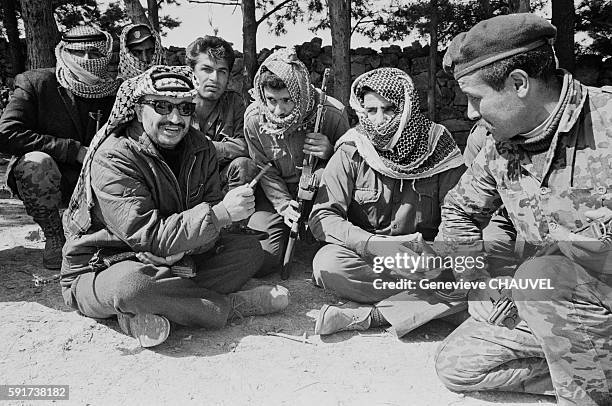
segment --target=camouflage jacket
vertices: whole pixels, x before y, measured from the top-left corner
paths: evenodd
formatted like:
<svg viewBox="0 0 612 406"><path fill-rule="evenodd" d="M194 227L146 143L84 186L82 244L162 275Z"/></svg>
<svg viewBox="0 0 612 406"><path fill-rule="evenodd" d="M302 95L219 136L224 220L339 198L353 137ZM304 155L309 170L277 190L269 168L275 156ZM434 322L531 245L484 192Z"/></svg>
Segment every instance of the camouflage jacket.
<svg viewBox="0 0 612 406"><path fill-rule="evenodd" d="M572 94L548 149L541 152L530 152L517 143L507 142L497 143L489 136L485 145L454 189L447 194L442 210L442 223L436 239L445 252L456 252L459 247L465 247L464 254L468 251L475 254L482 246L481 230L502 203L506 208L520 238L536 247L544 247L572 240L569 232L578 232L590 222L585 215L586 211L600 208L604 203L604 196L612 192L612 88L600 88L587 87L574 80ZM588 252L561 252L581 265L600 272L610 268L611 251L609 246L598 256ZM465 279L473 279L482 275L466 275Z"/></svg>

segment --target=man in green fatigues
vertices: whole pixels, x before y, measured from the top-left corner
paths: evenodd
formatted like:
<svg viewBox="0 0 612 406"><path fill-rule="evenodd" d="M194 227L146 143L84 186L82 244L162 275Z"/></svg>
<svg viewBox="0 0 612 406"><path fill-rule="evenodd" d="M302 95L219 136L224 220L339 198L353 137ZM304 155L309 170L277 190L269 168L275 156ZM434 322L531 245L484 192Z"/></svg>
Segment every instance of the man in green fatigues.
<svg viewBox="0 0 612 406"><path fill-rule="evenodd" d="M518 266L513 282L545 280L553 288L549 290L513 286L500 293L485 273L464 273L459 276L466 280L484 279L489 289L469 291L469 310L472 317L451 334L441 345L436 360L437 374L448 388L459 391L496 390L556 395L559 405L608 405L612 403L612 357L610 343L612 332L612 231L610 227L612 180L612 89L587 87L573 79L570 73L558 70L552 44L557 29L544 19L531 14L512 14L483 21L453 40L444 59L445 68L454 75L468 99L468 117L480 121L491 135L480 153L454 189L447 194L442 211L442 223L436 241L449 251L475 254L482 246L481 227L503 203L520 238L534 255ZM522 321L513 329L485 323L499 294L512 296Z"/></svg>
<svg viewBox="0 0 612 406"><path fill-rule="evenodd" d="M348 118L343 104L329 96L321 100L323 94L312 86L307 68L297 57L295 49L278 49L262 63L254 80L253 96L255 100L247 109L245 115L245 135L251 157L257 165L273 164L260 181L256 196L256 211L249 220L249 227L269 234L268 238L262 241L265 257L262 272L271 273L279 269L288 238L290 225L298 219L296 196L304 154L310 154L318 159L318 170L324 166L333 153L333 145L349 128ZM313 133L317 107L323 101L323 115L319 132Z"/></svg>
<svg viewBox="0 0 612 406"><path fill-rule="evenodd" d="M228 42L219 37L213 36L207 36L198 38L188 45L186 52L187 63L192 68L199 83L198 92L194 100L196 104L196 111L192 125L210 138L215 148L219 165L222 187L225 192L236 187L249 182L256 175L257 167L249 157L244 131L244 121L245 103L238 92L227 89L235 59L234 51Z"/></svg>
<svg viewBox="0 0 612 406"><path fill-rule="evenodd" d="M432 319L452 314L465 309L465 300L449 303L434 296L432 291L384 287L383 282L398 282L405 278L415 279L423 275L413 275L408 271L387 267L379 270L375 264L376 260L398 254L414 254L423 252L423 240L432 241L437 233L440 220L440 207L445 195L456 183L465 169L460 151L450 133L444 126L431 122L420 113L420 104L412 79L403 71L393 68L380 68L359 76L352 85L351 104L359 116L359 125L340 138L336 151L323 172L320 189L309 222L314 236L328 243L318 252L313 261L314 280L319 286L333 290L341 297L352 301L340 307L324 305L319 313L314 334L329 334L346 330L362 330L389 322L400 337Z"/></svg>

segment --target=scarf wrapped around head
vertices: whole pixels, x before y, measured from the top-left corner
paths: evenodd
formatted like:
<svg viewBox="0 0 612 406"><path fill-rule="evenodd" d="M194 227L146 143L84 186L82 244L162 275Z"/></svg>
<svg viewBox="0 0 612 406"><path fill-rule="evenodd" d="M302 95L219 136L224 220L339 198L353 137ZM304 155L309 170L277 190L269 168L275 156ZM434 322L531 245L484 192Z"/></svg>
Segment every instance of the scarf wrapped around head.
<svg viewBox="0 0 612 406"><path fill-rule="evenodd" d="M351 88L350 104L359 117L359 124L338 140L337 146L349 141L356 145L360 154L373 169L384 175L398 179L414 179L428 177L463 164L462 155L450 133L444 126L434 123L420 113L418 96L411 78L402 70L394 68L381 68L364 73L355 80ZM371 89L395 105L395 113L391 119L378 125L369 120L363 104L364 93Z"/></svg>
<svg viewBox="0 0 612 406"><path fill-rule="evenodd" d="M112 46L113 41L111 35L92 26L78 26L65 33L55 49L55 53L57 61L56 76L60 85L78 96L86 98L101 98L114 95L121 81L112 77L109 72L108 67L111 58ZM82 51L93 47L99 51L102 57L93 59L88 59L72 55L69 50Z"/></svg>
<svg viewBox="0 0 612 406"><path fill-rule="evenodd" d="M264 118L262 129L271 134L281 136L290 132L309 118L314 109L316 102L316 93L310 79L309 73L306 67L297 57L295 48L278 49L266 59L259 68L254 79L254 87L252 95L263 113ZM282 118L275 115L267 108L263 88L261 82L261 74L267 70L275 74L285 83L292 100L296 105L288 116Z"/></svg>
<svg viewBox="0 0 612 406"><path fill-rule="evenodd" d="M125 79L133 77L140 74L153 65L159 65L163 63L164 57L164 52L159 34L149 26L145 24L129 24L123 28L120 38L120 48L118 72L118 77ZM137 30L139 32L146 29L150 34L150 38L154 39L155 45L154 52L151 63L147 64L139 59L131 52L127 43L128 34L133 30Z"/></svg>
<svg viewBox="0 0 612 406"><path fill-rule="evenodd" d="M118 90L116 99L107 122L96 134L91 142L84 160L78 181L65 214L64 224L70 223L65 233L79 235L87 231L91 224L91 218L90 211L94 204L91 186L91 165L94 155L98 148L107 137L124 125L135 119L136 115L135 107L140 98L146 95L182 98L194 97L197 93L197 88L194 84L195 78L192 69L187 66L172 66L158 65L150 68L143 73L139 75L124 81Z"/></svg>

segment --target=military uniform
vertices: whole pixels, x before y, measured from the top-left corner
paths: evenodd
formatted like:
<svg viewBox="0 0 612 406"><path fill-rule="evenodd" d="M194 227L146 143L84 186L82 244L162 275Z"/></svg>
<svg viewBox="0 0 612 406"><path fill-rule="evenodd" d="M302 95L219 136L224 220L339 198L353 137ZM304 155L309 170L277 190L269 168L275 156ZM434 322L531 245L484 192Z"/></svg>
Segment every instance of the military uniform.
<svg viewBox="0 0 612 406"><path fill-rule="evenodd" d="M488 254L489 270L497 276L507 274L511 274L516 265L515 244L517 236L516 232L505 208L502 207L492 216L488 223L482 231L482 237L484 244L484 250ZM465 164L470 166L484 146L488 137L487 129L477 124L473 128L469 135L463 155Z"/></svg>
<svg viewBox="0 0 612 406"><path fill-rule="evenodd" d="M449 303L436 298L431 292L400 289L375 289L374 280L389 282L399 281L399 277L388 270L378 273L373 271L373 259L365 250L366 243L371 235L406 235L420 232L426 240L432 241L437 233L440 220L440 206L446 194L457 182L465 168L461 166L424 179L406 180L394 179L380 174L372 169L359 154L355 146L344 143L331 158L323 173L318 195L310 217L309 225L314 237L329 244L319 250L313 260L313 276L317 285L332 290L342 298L362 303L380 303L376 306L400 338L404 335L433 318L446 316L465 309L465 302Z"/></svg>
<svg viewBox="0 0 612 406"><path fill-rule="evenodd" d="M512 293L523 322L516 331L469 320L449 336L440 348L436 362L438 374L445 384L454 390L480 390L491 389L551 394L553 385L560 404L611 404L612 354L609 349L612 332L612 258L609 246L596 251L582 249L571 242L570 231L577 231L589 222L584 212L602 207L604 197L612 188L612 137L609 131L612 126L612 89L596 89L571 81L573 93L549 148L534 153L515 143L495 143L491 138L458 184L447 196L443 209L439 240L454 243L478 241L481 237L479 229L472 219L484 223L503 202L519 235L526 241L538 247L549 245L553 235L559 249L554 254L528 260L518 268L515 278L550 278L554 291L514 289ZM464 277L475 280L483 275L471 274ZM547 364L550 376L545 373Z"/></svg>
<svg viewBox="0 0 612 406"><path fill-rule="evenodd" d="M255 177L257 170L256 166L250 158L244 135L244 120L245 106L242 98L236 91L226 90L206 117L202 113L202 105L204 101L198 94L194 100L196 107L195 119L192 125L206 135L214 144L219 164L222 186L224 191L247 183Z"/></svg>
<svg viewBox="0 0 612 406"><path fill-rule="evenodd" d="M528 12L486 19L452 40L443 61L446 71L453 74L468 97L468 117L480 120L492 135L454 189L449 192L444 202L437 249L461 255L474 255L482 251L481 228L503 204L517 233L516 250L526 257L511 280L515 285L499 293L485 271L458 274L458 278L489 280L488 290L470 291L469 309L472 317L450 335L441 345L436 358L437 373L446 386L457 391L494 390L555 394L559 405L612 405L612 356L610 342L612 329L612 229L599 222L610 216L609 198L612 187L612 89L600 89L582 85L566 72L555 71L557 63L552 46L557 29L544 19ZM489 299L510 292L522 321L513 329L486 323ZM528 287L527 282L545 281L547 287ZM505 104L508 110L498 111Z"/></svg>
<svg viewBox="0 0 612 406"><path fill-rule="evenodd" d="M260 125L261 121L261 107L254 102L247 110L245 114L245 135L249 149L250 156L257 165L262 166L269 162L273 162L273 167L269 169L259 183L260 187L256 192L256 211L249 221L249 227L258 230L263 230L269 233L270 238L262 243L266 254L266 259L263 269L273 272L280 264L289 231L279 212L289 204L297 194L298 184L304 155L303 151L305 135L313 130L315 116L298 126L290 133L285 134L282 138L263 131ZM343 105L334 98L327 97L324 106L324 112L320 132L328 137L332 146L349 128L348 118Z"/></svg>

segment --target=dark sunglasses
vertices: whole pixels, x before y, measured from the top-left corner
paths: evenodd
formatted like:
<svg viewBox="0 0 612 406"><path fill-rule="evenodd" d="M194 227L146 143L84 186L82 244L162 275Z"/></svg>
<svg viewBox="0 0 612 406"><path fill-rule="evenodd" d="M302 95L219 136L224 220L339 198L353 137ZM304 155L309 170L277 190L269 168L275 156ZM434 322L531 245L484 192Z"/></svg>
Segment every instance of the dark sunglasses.
<svg viewBox="0 0 612 406"><path fill-rule="evenodd" d="M153 106L154 110L159 114L164 115L170 114L175 107L177 108L179 115L184 116L188 116L192 115L195 111L196 103L188 102L184 102L177 104L172 103L168 101L162 100L141 100L139 104L145 104Z"/></svg>

